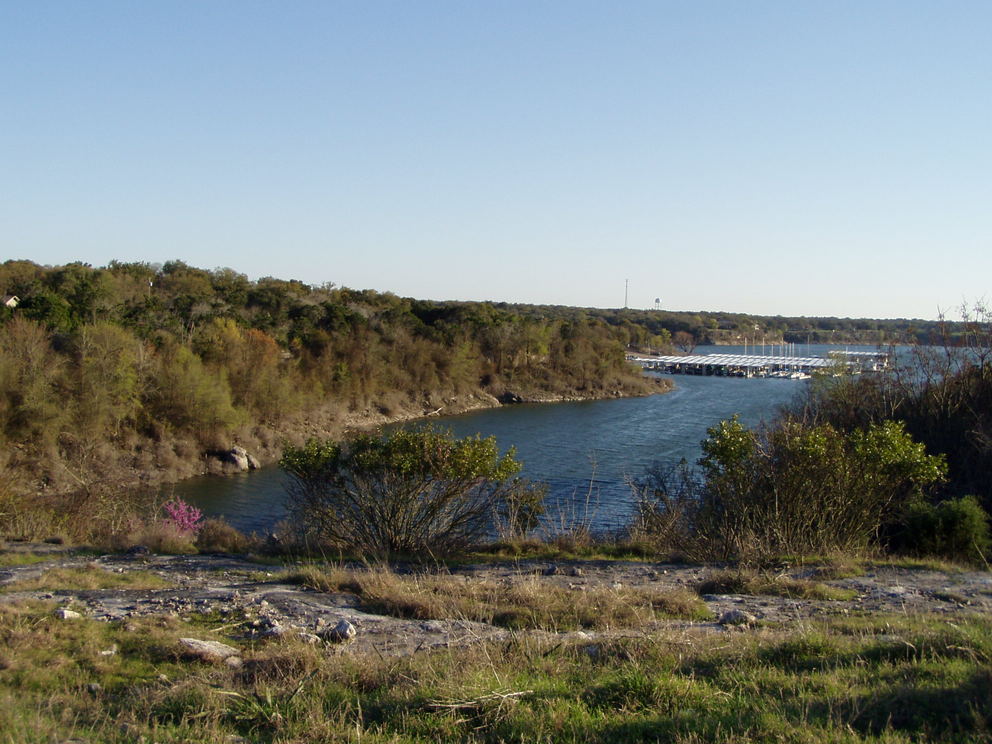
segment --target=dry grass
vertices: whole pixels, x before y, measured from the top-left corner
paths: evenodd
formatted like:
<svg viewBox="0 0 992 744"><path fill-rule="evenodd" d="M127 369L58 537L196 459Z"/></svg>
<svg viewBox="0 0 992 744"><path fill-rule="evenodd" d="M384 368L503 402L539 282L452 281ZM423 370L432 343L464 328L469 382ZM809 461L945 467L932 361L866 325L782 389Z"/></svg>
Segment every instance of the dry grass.
<svg viewBox="0 0 992 744"><path fill-rule="evenodd" d="M524 559L557 561L580 560L614 560L618 561L652 559L657 558L659 554L646 542L627 539L611 539L605 536L595 536L575 530L568 533L560 534L544 539L532 536L525 539L499 541L482 546L464 556L464 560L472 563Z"/></svg>
<svg viewBox="0 0 992 744"><path fill-rule="evenodd" d="M861 576L866 572L862 562L846 556L832 556L821 561L816 565L811 566L809 572L809 578L822 581L836 580Z"/></svg>
<svg viewBox="0 0 992 744"><path fill-rule="evenodd" d="M867 561L865 565L869 568L881 567L940 572L952 574L975 570L974 566L967 566L947 560L938 558L921 558L905 556L895 556L878 558Z"/></svg>
<svg viewBox="0 0 992 744"><path fill-rule="evenodd" d="M346 591L358 595L367 610L398 617L422 619L467 619L517 629L569 630L583 628L598 629L641 627L661 618L708 619L711 615L699 597L686 590L592 586L563 586L537 576L500 581L442 574L399 575L386 568L358 571L333 568L326 570L307 568L284 577L320 591Z"/></svg>
<svg viewBox="0 0 992 744"><path fill-rule="evenodd" d="M251 547L251 541L242 533L221 519L205 519L196 532L195 544L199 551L211 553L221 552L226 553L244 553Z"/></svg>
<svg viewBox="0 0 992 744"><path fill-rule="evenodd" d="M115 547L124 548L134 545L142 545L148 548L152 553L177 555L186 554L196 554L198 550L194 542L195 535L181 530L173 524L168 522L156 520L141 525L134 530L115 536Z"/></svg>

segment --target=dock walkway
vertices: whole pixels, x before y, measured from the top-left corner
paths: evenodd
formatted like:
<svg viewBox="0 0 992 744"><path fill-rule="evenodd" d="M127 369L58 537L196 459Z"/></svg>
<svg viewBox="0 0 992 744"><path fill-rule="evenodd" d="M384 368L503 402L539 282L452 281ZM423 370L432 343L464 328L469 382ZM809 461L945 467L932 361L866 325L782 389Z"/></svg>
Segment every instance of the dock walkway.
<svg viewBox="0 0 992 744"><path fill-rule="evenodd" d="M876 371L885 368L888 363L888 354L881 352L852 352L836 351L825 357L810 357L728 354L633 356L628 359L649 370L670 374L710 375L740 377L766 377L792 379L805 379L817 372L831 369L855 374L870 370Z"/></svg>

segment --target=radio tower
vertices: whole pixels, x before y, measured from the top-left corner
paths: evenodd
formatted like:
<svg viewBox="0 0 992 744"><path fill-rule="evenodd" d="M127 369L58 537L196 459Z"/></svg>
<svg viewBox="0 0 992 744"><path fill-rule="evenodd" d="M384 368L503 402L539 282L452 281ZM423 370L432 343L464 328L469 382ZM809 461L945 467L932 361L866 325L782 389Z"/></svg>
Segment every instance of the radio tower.
<svg viewBox="0 0 992 744"><path fill-rule="evenodd" d="M625 290L624 309L628 309L628 295L629 283L629 279L625 279Z"/></svg>

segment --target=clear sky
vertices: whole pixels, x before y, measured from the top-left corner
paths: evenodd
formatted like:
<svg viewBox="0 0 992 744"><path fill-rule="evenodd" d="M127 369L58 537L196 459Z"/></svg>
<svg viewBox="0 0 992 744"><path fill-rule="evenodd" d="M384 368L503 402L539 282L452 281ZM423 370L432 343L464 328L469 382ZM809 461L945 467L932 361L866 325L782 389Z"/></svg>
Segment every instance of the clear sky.
<svg viewBox="0 0 992 744"><path fill-rule="evenodd" d="M203 268L230 267L247 274L390 291L403 296L619 307L629 278L629 306L748 312L762 314L927 318L989 295L992 252L992 2L659 0L625 2L512 0L190 1L0 0L0 260L23 257L41 263L181 260Z"/></svg>

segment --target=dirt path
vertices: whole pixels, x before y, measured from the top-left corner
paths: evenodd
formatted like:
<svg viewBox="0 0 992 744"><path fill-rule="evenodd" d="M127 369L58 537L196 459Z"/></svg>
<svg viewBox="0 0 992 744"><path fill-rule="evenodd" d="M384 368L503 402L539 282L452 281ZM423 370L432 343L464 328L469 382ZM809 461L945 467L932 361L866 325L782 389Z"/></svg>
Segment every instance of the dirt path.
<svg viewBox="0 0 992 744"><path fill-rule="evenodd" d="M15 551L50 554L43 562L0 568L0 603L37 598L72 607L97 620L126 621L130 618L160 614L187 617L197 614L217 619L220 628L227 616L243 636L265 637L295 634L312 639L315 632L348 619L358 631L353 643L338 648L374 651L383 655L408 654L424 648L453 647L507 637L511 631L496 626L456 618L426 621L395 618L363 611L356 596L343 592L325 593L279 582L282 569L230 556L189 556L125 555L79 556L54 546L14 546ZM826 615L898 612L903 613L992 614L992 572L951 573L878 567L859 576L825 582L829 586L856 591L856 597L848 600L810 600L746 594L703 595L703 599L715 618L734 608L745 611L765 623L788 623ZM551 582L577 592L604 586L615 588L692 589L712 571L705 567L638 562L577 561L553 565L542 561L472 565L450 571L456 581L486 580L507 583L530 581ZM54 567L100 570L120 574L142 570L160 578L167 588L83 590L71 587L28 591L3 590L6 585L40 576ZM725 628L714 621L659 620L638 630L563 633L563 637L595 638L643 632L660 627L691 628L706 632L722 632ZM804 578L802 569L784 572L794 578Z"/></svg>

